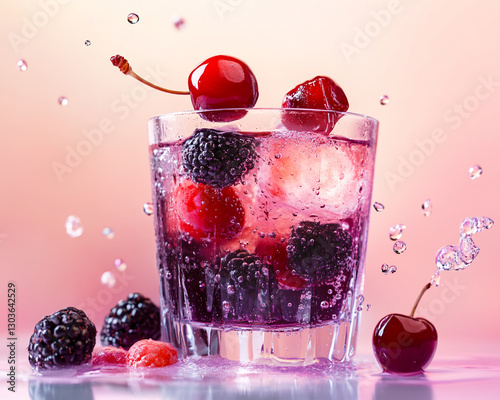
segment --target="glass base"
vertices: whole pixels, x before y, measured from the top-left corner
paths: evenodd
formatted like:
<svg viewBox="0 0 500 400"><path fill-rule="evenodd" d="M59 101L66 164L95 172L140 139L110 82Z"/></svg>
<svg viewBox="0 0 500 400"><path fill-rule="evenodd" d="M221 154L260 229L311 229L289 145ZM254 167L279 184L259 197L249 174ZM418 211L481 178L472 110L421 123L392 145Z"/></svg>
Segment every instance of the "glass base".
<svg viewBox="0 0 500 400"><path fill-rule="evenodd" d="M173 344L178 349L180 358L184 358L192 355L203 356L217 355L223 358L244 363L248 362L281 366L303 366L317 363L325 359L334 362L348 362L354 354L359 313L355 313L352 320L312 327L282 327L278 328L260 327L236 327L229 329L225 327L194 323L179 322L166 315L163 326L162 339Z"/></svg>

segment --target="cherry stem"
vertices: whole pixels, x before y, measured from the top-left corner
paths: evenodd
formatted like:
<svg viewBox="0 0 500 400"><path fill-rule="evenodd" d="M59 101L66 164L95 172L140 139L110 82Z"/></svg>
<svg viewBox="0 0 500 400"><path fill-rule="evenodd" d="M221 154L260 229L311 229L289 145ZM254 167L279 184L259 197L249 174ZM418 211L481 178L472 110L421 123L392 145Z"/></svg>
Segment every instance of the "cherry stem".
<svg viewBox="0 0 500 400"><path fill-rule="evenodd" d="M431 287L431 283L430 282L426 284L421 291L411 311L410 316L410 317L414 317L415 312L418 305L424 293Z"/></svg>
<svg viewBox="0 0 500 400"><path fill-rule="evenodd" d="M114 66L117 66L125 75L129 75L144 84L154 89L172 94L181 95L188 95L191 93L188 91L179 91L167 89L156 85L146 80L135 73L132 68L128 62L124 57L118 55L110 58Z"/></svg>

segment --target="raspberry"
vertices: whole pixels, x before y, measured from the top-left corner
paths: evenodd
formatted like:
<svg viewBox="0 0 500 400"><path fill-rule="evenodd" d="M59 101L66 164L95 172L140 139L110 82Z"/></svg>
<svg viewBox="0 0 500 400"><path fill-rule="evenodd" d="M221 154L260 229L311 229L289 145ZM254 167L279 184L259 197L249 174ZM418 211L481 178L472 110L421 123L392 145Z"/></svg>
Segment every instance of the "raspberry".
<svg viewBox="0 0 500 400"><path fill-rule="evenodd" d="M287 247L287 252L290 265L294 271L306 280L317 280L322 281L330 279L336 275L343 269L351 270L351 264L352 239L349 233L336 223L322 224L318 222L306 221L301 221L298 226L293 228Z"/></svg>
<svg viewBox="0 0 500 400"><path fill-rule="evenodd" d="M197 129L193 135L184 142L183 147L183 165L194 182L207 184L215 188L222 189L233 185L240 182L249 171L254 168L257 155L255 149L257 142L254 138L244 136L234 132L225 132L212 129Z"/></svg>
<svg viewBox="0 0 500 400"><path fill-rule="evenodd" d="M150 339L145 339L137 342L130 348L127 357L127 363L129 366L138 368L141 367L163 367L175 364L178 360L177 351L171 344Z"/></svg>
<svg viewBox="0 0 500 400"><path fill-rule="evenodd" d="M159 339L161 334L160 319L160 312L158 307L148 298L138 293L131 293L126 300L120 301L116 306L111 309L109 314L105 318L104 324L101 333L101 343L105 346L121 347L127 351L138 340L151 338L154 339Z"/></svg>
<svg viewBox="0 0 500 400"><path fill-rule="evenodd" d="M28 346L29 361L32 366L38 369L47 369L80 365L91 361L92 352L96 342L96 328L83 311L73 307L68 307L44 318L36 324Z"/></svg>
<svg viewBox="0 0 500 400"><path fill-rule="evenodd" d="M259 256L255 254L250 254L248 250L244 249L240 249L229 253L221 259L221 280L227 281L244 289L249 290L255 290L258 288L260 276L268 276L270 268L272 271L272 266L268 264L263 264Z"/></svg>
<svg viewBox="0 0 500 400"><path fill-rule="evenodd" d="M97 366L114 365L125 365L127 362L127 356L128 352L122 348L118 348L111 346L104 347L95 348L92 355L92 364Z"/></svg>

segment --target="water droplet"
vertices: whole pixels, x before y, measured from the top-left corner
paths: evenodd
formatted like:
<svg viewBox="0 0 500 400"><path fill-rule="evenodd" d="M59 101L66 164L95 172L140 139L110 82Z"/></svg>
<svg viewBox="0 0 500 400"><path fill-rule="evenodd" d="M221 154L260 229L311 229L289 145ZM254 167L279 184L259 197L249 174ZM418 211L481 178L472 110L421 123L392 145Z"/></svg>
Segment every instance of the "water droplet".
<svg viewBox="0 0 500 400"><path fill-rule="evenodd" d="M422 211L424 216L430 216L432 209L432 205L430 199L428 199L424 201L422 205Z"/></svg>
<svg viewBox="0 0 500 400"><path fill-rule="evenodd" d="M370 311L368 310L371 308L371 304L367 304L366 307L366 311Z"/></svg>
<svg viewBox="0 0 500 400"><path fill-rule="evenodd" d="M384 210L385 208L385 207L382 203L376 202L374 202L373 206L375 210L375 211L380 212Z"/></svg>
<svg viewBox="0 0 500 400"><path fill-rule="evenodd" d="M57 101L60 106L64 106L68 105L69 101L66 97L62 96L60 97L59 97Z"/></svg>
<svg viewBox="0 0 500 400"><path fill-rule="evenodd" d="M389 265L385 263L383 265L382 263L381 269L382 273L387 274L389 270Z"/></svg>
<svg viewBox="0 0 500 400"><path fill-rule="evenodd" d="M328 301L322 301L320 304L321 308L323 308L324 309L329 308L330 305Z"/></svg>
<svg viewBox="0 0 500 400"><path fill-rule="evenodd" d="M435 263L439 270L453 270L464 269L459 267L461 263L459 259L457 246L448 245L441 248L437 253Z"/></svg>
<svg viewBox="0 0 500 400"><path fill-rule="evenodd" d="M66 232L69 236L73 238L81 236L83 232L83 227L80 220L77 216L72 215L67 218L65 225L66 231Z"/></svg>
<svg viewBox="0 0 500 400"><path fill-rule="evenodd" d="M397 271L397 267L395 265L391 265L390 267L389 265L388 272L392 274L393 274Z"/></svg>
<svg viewBox="0 0 500 400"><path fill-rule="evenodd" d="M279 153L278 153L273 156L277 159L279 159L283 156Z"/></svg>
<svg viewBox="0 0 500 400"><path fill-rule="evenodd" d="M401 239L403 231L406 229L406 226L402 224L397 224L389 229L389 236L391 240L397 240Z"/></svg>
<svg viewBox="0 0 500 400"><path fill-rule="evenodd" d="M25 72L27 70L28 66L26 61L22 59L20 59L19 61L18 59L17 65L18 69L22 72Z"/></svg>
<svg viewBox="0 0 500 400"><path fill-rule="evenodd" d="M406 250L407 246L405 242L399 240L395 242L393 246L393 251L397 254L401 254Z"/></svg>
<svg viewBox="0 0 500 400"><path fill-rule="evenodd" d="M180 30L185 28L185 20L181 17L176 15L172 17L172 21L175 27L176 28Z"/></svg>
<svg viewBox="0 0 500 400"><path fill-rule="evenodd" d="M459 245L459 256L461 261L468 265L475 259L478 254L480 249L475 244L471 236L465 236L460 238Z"/></svg>
<svg viewBox="0 0 500 400"><path fill-rule="evenodd" d="M383 105L387 105L389 102L390 101L388 95L384 95L380 97L380 104Z"/></svg>
<svg viewBox="0 0 500 400"><path fill-rule="evenodd" d="M130 24L136 24L139 20L139 16L135 13L130 13L129 15L128 13L127 19Z"/></svg>
<svg viewBox="0 0 500 400"><path fill-rule="evenodd" d="M478 178L482 173L483 172L482 168L478 165L474 165L469 168L469 175L472 180L474 180Z"/></svg>
<svg viewBox="0 0 500 400"><path fill-rule="evenodd" d="M118 258L114 260L114 265L117 270L121 272L125 271L125 270L127 267L127 265L122 259ZM167 273L168 275L168 272Z"/></svg>
<svg viewBox="0 0 500 400"><path fill-rule="evenodd" d="M441 285L440 281L441 279L439 268L433 275L430 280L430 283L436 287Z"/></svg>
<svg viewBox="0 0 500 400"><path fill-rule="evenodd" d="M101 277L101 283L106 286L106 287L111 288L115 286L117 280L115 275L111 272L109 271L107 271L103 273Z"/></svg>
<svg viewBox="0 0 500 400"><path fill-rule="evenodd" d="M152 203L148 202L143 205L143 210L145 214L149 216L153 214L154 210L154 207Z"/></svg>
<svg viewBox="0 0 500 400"><path fill-rule="evenodd" d="M91 45L91 41L89 40L85 40L84 44L87 46L90 46Z"/></svg>
<svg viewBox="0 0 500 400"><path fill-rule="evenodd" d="M106 227L105 227L102 232L103 235L108 239L113 239L115 235L115 233L112 228Z"/></svg>

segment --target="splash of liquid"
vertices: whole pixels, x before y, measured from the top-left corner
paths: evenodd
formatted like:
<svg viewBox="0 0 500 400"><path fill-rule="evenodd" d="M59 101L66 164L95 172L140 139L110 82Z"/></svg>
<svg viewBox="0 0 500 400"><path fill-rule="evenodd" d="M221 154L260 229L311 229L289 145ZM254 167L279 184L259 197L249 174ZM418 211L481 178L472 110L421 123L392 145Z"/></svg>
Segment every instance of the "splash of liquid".
<svg viewBox="0 0 500 400"><path fill-rule="evenodd" d="M401 239L403 232L406 228L406 226L402 224L398 224L389 228L389 236L391 240L395 241Z"/></svg>
<svg viewBox="0 0 500 400"><path fill-rule="evenodd" d="M442 271L454 270L456 271L465 269L472 263L479 253L479 247L475 245L472 236L486 229L492 228L494 221L487 217L473 217L464 219L460 226L460 236L458 245L449 245L441 247L437 253L435 261L437 269L431 279L430 283L438 287L440 278L439 274Z"/></svg>

